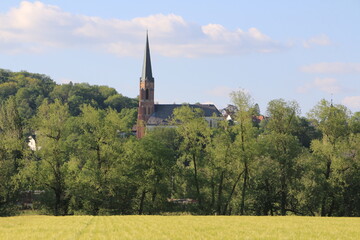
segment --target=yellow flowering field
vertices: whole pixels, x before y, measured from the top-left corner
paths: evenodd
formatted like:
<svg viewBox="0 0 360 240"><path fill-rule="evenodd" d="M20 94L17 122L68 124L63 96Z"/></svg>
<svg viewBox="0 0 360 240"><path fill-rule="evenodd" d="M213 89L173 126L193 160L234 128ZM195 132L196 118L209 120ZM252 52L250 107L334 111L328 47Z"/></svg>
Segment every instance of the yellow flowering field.
<svg viewBox="0 0 360 240"><path fill-rule="evenodd" d="M70 239L153 239L159 240L164 239L278 239L360 239L360 218L336 218L302 217L289 216L283 217L278 216L274 217L267 216L263 217L249 216L71 216L59 217L34 215L36 216L28 216L8 217L0 218L0 240L7 239L11 240L24 239L28 240L33 239L57 239L61 240Z"/></svg>

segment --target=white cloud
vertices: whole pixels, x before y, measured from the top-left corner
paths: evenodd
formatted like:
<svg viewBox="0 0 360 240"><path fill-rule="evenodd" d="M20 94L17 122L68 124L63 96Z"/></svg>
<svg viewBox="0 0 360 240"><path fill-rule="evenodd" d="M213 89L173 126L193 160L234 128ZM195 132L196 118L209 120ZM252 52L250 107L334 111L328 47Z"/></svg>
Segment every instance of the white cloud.
<svg viewBox="0 0 360 240"><path fill-rule="evenodd" d="M321 63L318 63L306 66L301 67L300 70L307 73L313 73L332 74L343 74L360 73L360 63L350 63L336 62L330 63L325 62Z"/></svg>
<svg viewBox="0 0 360 240"><path fill-rule="evenodd" d="M360 96L347 96L349 97L345 97L342 101L342 105L343 104L351 108L358 110L360 110Z"/></svg>
<svg viewBox="0 0 360 240"><path fill-rule="evenodd" d="M320 35L316 36L315 36L303 42L303 46L306 48L310 48L317 45L322 46L326 46L331 45L331 41L327 35L323 34Z"/></svg>
<svg viewBox="0 0 360 240"><path fill-rule="evenodd" d="M337 84L337 80L333 78L316 78L314 82L314 86L316 87L322 91L331 94L335 94L340 92L340 88Z"/></svg>
<svg viewBox="0 0 360 240"><path fill-rule="evenodd" d="M335 94L341 92L341 87L337 84L337 80L334 78L316 78L313 82L306 84L305 85L298 88L297 91L300 93L306 93L313 89L316 89L324 92L330 94Z"/></svg>
<svg viewBox="0 0 360 240"><path fill-rule="evenodd" d="M215 97L229 97L231 92L233 91L233 89L229 87L225 86L219 86L215 88L208 91L207 90L207 94Z"/></svg>
<svg viewBox="0 0 360 240"><path fill-rule="evenodd" d="M311 88L312 84L306 84L303 86L301 86L297 88L297 92L303 94L307 93Z"/></svg>
<svg viewBox="0 0 360 240"><path fill-rule="evenodd" d="M10 10L4 14L0 14L0 52L13 53L38 52L61 48L84 47L107 51L120 56L141 54L143 50L145 29L149 30L151 45L153 51L159 54L168 56L197 57L207 55L238 55L250 52L270 52L279 50L287 46L273 40L255 28L250 28L247 32L240 29L232 31L219 24L210 24L203 26L188 22L180 16L173 14L166 15L160 14L126 20L118 19L107 19L82 15L77 15L64 11L57 6L47 5L39 1L32 2L23 0L19 6Z"/></svg>

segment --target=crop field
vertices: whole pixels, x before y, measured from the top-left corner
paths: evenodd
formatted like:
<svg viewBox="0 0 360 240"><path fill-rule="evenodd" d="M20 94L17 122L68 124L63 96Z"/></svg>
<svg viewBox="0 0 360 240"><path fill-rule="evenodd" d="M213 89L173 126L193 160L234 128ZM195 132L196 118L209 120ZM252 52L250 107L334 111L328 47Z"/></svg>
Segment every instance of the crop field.
<svg viewBox="0 0 360 240"><path fill-rule="evenodd" d="M67 216L63 217L43 216L24 216L0 218L0 240L7 239L11 240L22 239L99 239L209 239L360 239L360 218L331 218L309 217L272 217L238 216Z"/></svg>

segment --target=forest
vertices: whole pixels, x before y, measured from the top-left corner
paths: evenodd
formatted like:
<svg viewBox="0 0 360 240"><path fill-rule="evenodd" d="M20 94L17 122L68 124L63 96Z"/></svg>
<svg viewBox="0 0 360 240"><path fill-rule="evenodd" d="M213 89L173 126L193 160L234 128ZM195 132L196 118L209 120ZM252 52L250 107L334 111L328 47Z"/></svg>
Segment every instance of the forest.
<svg viewBox="0 0 360 240"><path fill-rule="evenodd" d="M138 100L121 95L114 88L78 83L57 84L48 76L24 71L16 72L0 69L0 216L16 215L26 208L48 215L83 215L180 214L185 213L201 215L297 215L320 216L360 216L360 112L351 113L345 106L322 99L303 117L297 102L276 99L269 102L263 114L248 93L239 89L231 93L233 109L231 121L218 121L215 127L210 127L199 109L193 109L186 105L175 110L171 122L173 127L159 127L146 133L145 138L137 139L131 132L136 121ZM30 148L28 142L35 139L36 145ZM31 204L25 204L28 197L31 196ZM261 114L265 116L261 121L256 121Z"/></svg>

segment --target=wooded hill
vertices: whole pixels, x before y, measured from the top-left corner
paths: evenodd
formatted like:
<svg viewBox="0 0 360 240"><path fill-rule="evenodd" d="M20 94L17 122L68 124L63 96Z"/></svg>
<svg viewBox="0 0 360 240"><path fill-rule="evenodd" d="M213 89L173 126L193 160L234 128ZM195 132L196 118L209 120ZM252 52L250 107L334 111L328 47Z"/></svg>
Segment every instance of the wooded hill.
<svg viewBox="0 0 360 240"><path fill-rule="evenodd" d="M34 116L38 107L42 104L44 99L46 99L50 102L57 100L64 104L68 104L70 113L72 116L76 116L80 114L80 106L86 104L99 109L113 108L118 111L125 108L135 108L139 105L137 99L134 99L123 96L114 89L106 86L102 86L90 85L86 83L79 83L57 84L49 77L43 74L31 73L25 71L19 72L12 72L4 69L0 69L0 101L7 100L10 96L14 96L17 104L20 117L24 119L29 119Z"/></svg>
<svg viewBox="0 0 360 240"><path fill-rule="evenodd" d="M360 216L360 121L360 113L351 113L345 106L332 104L323 99L308 113L307 118L299 116L300 110L297 103L277 99L269 102L264 120L258 123L252 119L259 113L248 94L241 91L233 92L231 96L236 109L233 122L221 121L216 128L210 128L200 109L192 109L186 105L174 111L172 122L177 128L159 128L149 132L140 140L129 134L136 119L137 100L125 97L108 87L85 84L57 84L45 75L22 72L15 73L0 69L0 216L17 214L24 204L43 213L58 215L85 214L99 215L110 214L158 214L172 212L189 212L197 214L242 215L290 215ZM30 134L36 138L37 149L31 150L27 144Z"/></svg>

